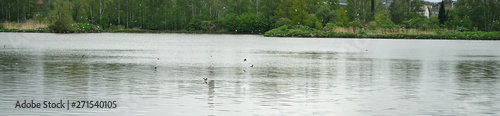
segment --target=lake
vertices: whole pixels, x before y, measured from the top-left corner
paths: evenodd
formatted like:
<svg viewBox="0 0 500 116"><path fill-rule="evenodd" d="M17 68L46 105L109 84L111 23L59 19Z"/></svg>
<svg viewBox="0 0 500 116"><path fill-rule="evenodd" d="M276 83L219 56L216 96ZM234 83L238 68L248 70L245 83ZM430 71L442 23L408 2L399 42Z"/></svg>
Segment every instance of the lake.
<svg viewBox="0 0 500 116"><path fill-rule="evenodd" d="M264 37L260 35L177 34L137 34L115 33L76 34L20 33L0 33L0 115L174 115L356 115L500 115L500 41L430 40L374 39L310 38L286 38ZM27 108L15 108L16 102L25 100L38 102L47 101L116 101L117 108L71 108L67 109Z"/></svg>

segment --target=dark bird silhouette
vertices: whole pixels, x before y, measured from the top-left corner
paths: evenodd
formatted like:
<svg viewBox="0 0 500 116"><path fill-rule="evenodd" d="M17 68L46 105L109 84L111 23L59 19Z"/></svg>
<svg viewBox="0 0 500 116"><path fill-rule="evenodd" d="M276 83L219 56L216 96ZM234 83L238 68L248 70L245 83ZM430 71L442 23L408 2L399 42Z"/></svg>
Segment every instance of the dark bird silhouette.
<svg viewBox="0 0 500 116"><path fill-rule="evenodd" d="M253 65L250 66L253 67Z"/></svg>
<svg viewBox="0 0 500 116"><path fill-rule="evenodd" d="M84 56L86 55L82 55L82 59Z"/></svg>
<svg viewBox="0 0 500 116"><path fill-rule="evenodd" d="M247 61L245 58L244 61Z"/></svg>
<svg viewBox="0 0 500 116"><path fill-rule="evenodd" d="M155 67L155 71L157 71L157 67Z"/></svg>
<svg viewBox="0 0 500 116"><path fill-rule="evenodd" d="M242 71L247 72L245 70Z"/></svg>
<svg viewBox="0 0 500 116"><path fill-rule="evenodd" d="M203 78L205 82L209 79L207 78Z"/></svg>

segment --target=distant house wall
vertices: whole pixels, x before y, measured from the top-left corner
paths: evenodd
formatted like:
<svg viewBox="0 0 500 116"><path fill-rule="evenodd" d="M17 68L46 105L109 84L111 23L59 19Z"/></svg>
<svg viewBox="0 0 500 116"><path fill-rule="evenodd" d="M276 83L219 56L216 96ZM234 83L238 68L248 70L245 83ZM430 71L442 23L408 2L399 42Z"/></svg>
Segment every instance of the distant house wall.
<svg viewBox="0 0 500 116"><path fill-rule="evenodd" d="M339 3L340 6L344 8L347 6L347 3Z"/></svg>
<svg viewBox="0 0 500 116"><path fill-rule="evenodd" d="M420 15L425 17L428 18L429 18L430 15L430 11L429 11L427 6L423 6L420 8L424 11L419 13L421 14Z"/></svg>

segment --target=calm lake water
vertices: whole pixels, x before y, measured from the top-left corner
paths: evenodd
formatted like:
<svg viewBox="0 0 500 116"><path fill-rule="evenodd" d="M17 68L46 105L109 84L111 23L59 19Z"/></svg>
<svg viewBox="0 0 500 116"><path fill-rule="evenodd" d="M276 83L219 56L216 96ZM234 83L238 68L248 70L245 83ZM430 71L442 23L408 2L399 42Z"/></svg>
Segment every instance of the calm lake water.
<svg viewBox="0 0 500 116"><path fill-rule="evenodd" d="M363 39L319 38L276 38L257 35L170 34L131 34L111 33L89 34L0 33L0 115L164 115L327 115L500 115L500 41L424 40ZM118 107L113 109L84 108L80 109L25 109L15 108L16 102L24 100L47 101L71 100L116 101ZM206 82L202 78L209 78Z"/></svg>

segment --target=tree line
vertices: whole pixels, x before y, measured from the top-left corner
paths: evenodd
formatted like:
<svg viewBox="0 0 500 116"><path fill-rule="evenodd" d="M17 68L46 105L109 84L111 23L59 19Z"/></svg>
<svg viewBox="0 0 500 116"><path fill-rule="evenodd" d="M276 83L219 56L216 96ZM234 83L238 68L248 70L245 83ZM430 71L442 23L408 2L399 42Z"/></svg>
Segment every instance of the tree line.
<svg viewBox="0 0 500 116"><path fill-rule="evenodd" d="M389 0L392 4L388 6L381 4L387 0L288 0L3 0L0 4L0 20L19 23L29 20L43 21L53 24L53 27L63 30L70 29L73 23L80 23L96 25L106 29L131 28L151 30L176 30L199 31L219 31L253 33L261 33L285 25L302 25L318 29L325 29L332 26L388 29L401 28L433 29L444 28L463 31L500 31L500 0L459 0L454 8L448 8L439 15L446 15L446 20L437 16L426 18L422 15L424 0ZM341 6L341 2L346 3L346 6Z"/></svg>

